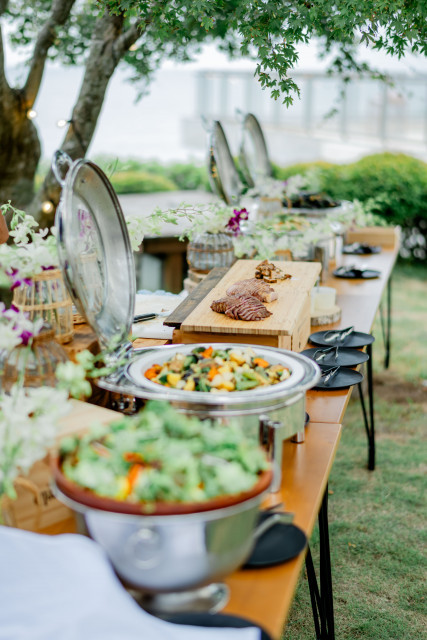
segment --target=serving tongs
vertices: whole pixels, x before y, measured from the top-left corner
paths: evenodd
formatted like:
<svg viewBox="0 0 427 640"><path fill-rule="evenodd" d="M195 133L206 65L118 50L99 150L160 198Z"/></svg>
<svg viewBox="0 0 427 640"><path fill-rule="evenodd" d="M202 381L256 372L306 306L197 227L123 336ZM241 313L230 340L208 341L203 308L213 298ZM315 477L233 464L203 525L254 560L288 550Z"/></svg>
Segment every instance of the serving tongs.
<svg viewBox="0 0 427 640"><path fill-rule="evenodd" d="M363 274L367 271L369 271L369 269L363 265L359 266L354 264L350 265L344 265L338 268L334 271L335 275L344 276L355 278L363 278Z"/></svg>
<svg viewBox="0 0 427 640"><path fill-rule="evenodd" d="M328 343L343 343L348 336L354 331L354 326L351 326L341 330L332 330L325 332L324 337L323 335L323 340Z"/></svg>
<svg viewBox="0 0 427 640"><path fill-rule="evenodd" d="M316 350L313 356L313 358L316 362L320 362L328 356L330 354L331 356L335 350L334 359L336 361L338 360L339 350L339 346L337 345L338 346L333 346L322 349L320 349Z"/></svg>
<svg viewBox="0 0 427 640"><path fill-rule="evenodd" d="M324 385L324 386L328 386L339 372L340 368L338 365L337 367L333 367L323 370L321 379Z"/></svg>
<svg viewBox="0 0 427 640"><path fill-rule="evenodd" d="M294 518L294 514L289 512L278 512L274 513L274 512L257 526L254 532L253 537L254 540L258 540L261 536L277 524L291 524Z"/></svg>
<svg viewBox="0 0 427 640"><path fill-rule="evenodd" d="M157 318L158 317L165 317L169 316L171 312L170 311L167 311L163 312L151 312L134 316L133 320L133 324L146 321Z"/></svg>

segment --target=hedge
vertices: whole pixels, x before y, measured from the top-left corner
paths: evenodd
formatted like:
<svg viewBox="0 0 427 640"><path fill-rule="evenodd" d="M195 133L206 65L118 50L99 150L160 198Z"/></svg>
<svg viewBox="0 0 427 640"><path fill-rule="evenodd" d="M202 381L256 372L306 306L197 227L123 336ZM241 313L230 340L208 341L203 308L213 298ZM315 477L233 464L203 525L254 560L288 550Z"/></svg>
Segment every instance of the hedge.
<svg viewBox="0 0 427 640"><path fill-rule="evenodd" d="M111 183L118 194L143 193L148 193L164 191L174 191L178 190L177 185L171 180L166 177L143 171L120 171L113 174L110 178Z"/></svg>

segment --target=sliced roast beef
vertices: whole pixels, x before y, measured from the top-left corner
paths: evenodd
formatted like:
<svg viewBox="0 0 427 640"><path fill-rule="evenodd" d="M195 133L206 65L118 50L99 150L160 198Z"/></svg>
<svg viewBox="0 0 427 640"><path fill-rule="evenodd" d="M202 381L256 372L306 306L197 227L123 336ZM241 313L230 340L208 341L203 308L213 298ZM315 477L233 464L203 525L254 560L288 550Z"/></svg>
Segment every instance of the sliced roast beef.
<svg viewBox="0 0 427 640"><path fill-rule="evenodd" d="M255 278L243 280L235 283L228 288L226 293L231 296L235 295L240 296L253 296L263 302L270 302L278 298L276 291L267 283L262 280Z"/></svg>
<svg viewBox="0 0 427 640"><path fill-rule="evenodd" d="M258 298L248 295L242 296L228 295L220 299L212 302L211 306L212 310L220 313L224 313L230 318L248 321L259 321L272 315L270 311L262 304Z"/></svg>

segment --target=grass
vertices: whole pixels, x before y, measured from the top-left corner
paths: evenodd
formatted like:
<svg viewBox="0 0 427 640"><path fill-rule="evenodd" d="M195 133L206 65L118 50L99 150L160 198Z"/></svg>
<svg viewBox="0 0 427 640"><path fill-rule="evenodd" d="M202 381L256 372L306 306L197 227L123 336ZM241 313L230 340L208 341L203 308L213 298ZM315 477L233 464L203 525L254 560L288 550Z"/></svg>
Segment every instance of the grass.
<svg viewBox="0 0 427 640"><path fill-rule="evenodd" d="M355 399L350 403L345 419L342 438L329 483L329 516L336 631L336 640L420 640L427 637L426 574L426 531L423 526L427 509L425 418L427 411L427 342L426 337L427 303L427 269L398 265L393 277L392 349L390 370L385 373L382 367L383 351L380 326L378 318L374 330L376 338L374 357L377 469L372 473L366 470L367 447L359 402ZM283 640L313 640L314 632L307 580L302 574ZM316 529L310 543L314 559L318 563L318 533Z"/></svg>

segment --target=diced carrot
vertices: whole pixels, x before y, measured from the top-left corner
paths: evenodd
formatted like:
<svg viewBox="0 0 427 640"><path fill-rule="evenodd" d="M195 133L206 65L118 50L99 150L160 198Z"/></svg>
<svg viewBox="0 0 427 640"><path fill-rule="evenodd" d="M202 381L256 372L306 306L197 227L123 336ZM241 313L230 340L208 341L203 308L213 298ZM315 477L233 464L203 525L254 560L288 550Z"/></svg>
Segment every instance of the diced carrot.
<svg viewBox="0 0 427 640"><path fill-rule="evenodd" d="M253 363L257 366L259 366L265 368L271 365L270 364L270 363L259 357L255 358L254 357Z"/></svg>
<svg viewBox="0 0 427 640"><path fill-rule="evenodd" d="M123 454L123 458L126 462L133 463L141 463L143 462L143 458L140 453L136 452L126 452Z"/></svg>
<svg viewBox="0 0 427 640"><path fill-rule="evenodd" d="M217 368L213 366L210 370L208 374L208 377L209 381L212 381L214 378L219 372Z"/></svg>
<svg viewBox="0 0 427 640"><path fill-rule="evenodd" d="M207 358L211 357L211 356L213 352L213 347L211 346L209 347L201 353L201 354L203 358Z"/></svg>
<svg viewBox="0 0 427 640"><path fill-rule="evenodd" d="M154 365L146 371L144 375L149 379L152 379L157 376L157 375L161 370L162 366L156 364Z"/></svg>
<svg viewBox="0 0 427 640"><path fill-rule="evenodd" d="M133 464L129 470L127 476L127 478L129 482L130 492L132 491L143 468L142 465L138 464Z"/></svg>

